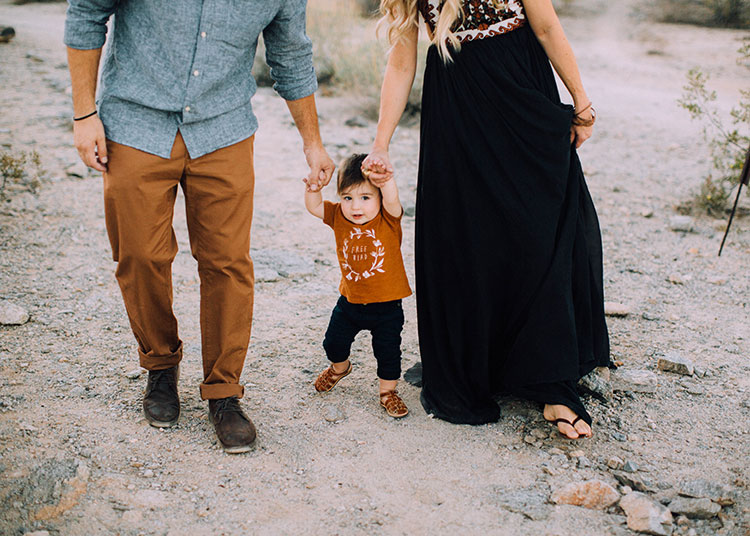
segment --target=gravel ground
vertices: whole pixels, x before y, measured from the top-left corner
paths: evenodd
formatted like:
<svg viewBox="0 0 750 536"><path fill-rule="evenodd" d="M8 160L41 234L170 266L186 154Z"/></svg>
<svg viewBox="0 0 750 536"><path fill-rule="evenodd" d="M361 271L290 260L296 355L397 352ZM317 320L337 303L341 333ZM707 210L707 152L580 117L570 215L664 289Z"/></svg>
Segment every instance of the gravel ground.
<svg viewBox="0 0 750 536"><path fill-rule="evenodd" d="M321 341L339 281L331 231L304 211L302 177L305 171L300 143L283 102L267 88L253 100L262 126L256 140L257 176L253 246L259 278L253 338L242 377L248 392L243 403L259 428L258 447L250 454L230 457L219 449L197 389L201 377L197 273L189 249L181 197L174 218L180 249L174 266L175 305L185 346L180 392L184 409L179 426L168 430L149 427L139 406L145 382L118 292L104 227L100 177L81 169L72 145L69 85L61 39L64 5L17 5L1 0L0 24L15 26L17 38L0 47L0 145L40 153L48 176L38 194L13 189L0 204L0 312L13 303L29 313L29 322L0 327L0 534L131 535L298 534L304 532L342 534L630 534L638 524L628 502L618 496L642 490L657 516L665 504L674 512L672 523L653 530L681 534L750 534L750 337L748 303L750 292L750 229L747 216L737 220L722 258L715 257L725 223L704 216L677 222L675 206L689 198L708 170L708 154L696 125L676 105L687 69L698 65L710 74L724 112L747 84L747 71L734 62L743 32L655 24L632 15L633 2L579 1L580 13L563 19L600 116L595 136L580 152L604 231L606 300L623 305L625 316L610 316L613 358L623 365L602 381L605 400L588 398L596 435L588 441L564 442L542 419L538 406L521 400L502 399L503 419L485 427L457 426L429 418L420 407L417 388L404 384L400 390L413 413L399 422L388 418L377 405L375 365L364 334L354 345L355 372L332 393L318 396L310 385L325 363ZM345 120L358 116L355 98L323 97L319 102L324 139L333 156L368 148L375 126L346 127ZM406 210L414 205L418 129L399 128L391 149ZM404 357L406 367L418 361L414 298L405 301ZM571 505L559 490L593 480L602 482L579 490L591 508ZM406 264L413 267L413 217L404 219ZM705 499L685 510L677 494Z"/></svg>

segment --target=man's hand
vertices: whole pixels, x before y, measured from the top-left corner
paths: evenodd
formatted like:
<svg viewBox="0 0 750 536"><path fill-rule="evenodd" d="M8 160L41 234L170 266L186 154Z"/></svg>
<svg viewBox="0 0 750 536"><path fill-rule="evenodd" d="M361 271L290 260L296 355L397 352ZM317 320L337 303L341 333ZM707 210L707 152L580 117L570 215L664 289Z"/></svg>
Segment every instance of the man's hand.
<svg viewBox="0 0 750 536"><path fill-rule="evenodd" d="M305 182L309 191L319 191L330 182L335 168L335 164L322 145L318 145L305 149L304 151L310 170Z"/></svg>
<svg viewBox="0 0 750 536"><path fill-rule="evenodd" d="M107 151L105 133L103 125L98 115L94 115L89 118L74 122L74 144L82 161L89 167L104 172L107 170Z"/></svg>

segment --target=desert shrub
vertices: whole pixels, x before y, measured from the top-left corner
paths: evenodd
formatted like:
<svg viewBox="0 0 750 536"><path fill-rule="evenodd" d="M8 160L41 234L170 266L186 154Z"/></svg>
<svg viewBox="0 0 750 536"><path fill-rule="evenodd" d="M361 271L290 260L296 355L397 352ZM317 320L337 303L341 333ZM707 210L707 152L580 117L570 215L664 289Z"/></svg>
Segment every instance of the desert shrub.
<svg viewBox="0 0 750 536"><path fill-rule="evenodd" d="M712 215L719 215L723 213L731 190L737 185L750 143L750 90L740 90L740 99L730 112L729 123L721 115L714 104L717 98L716 92L708 88L709 76L698 69L691 69L687 75L687 80L682 97L678 102L680 106L688 111L693 119L701 122L703 137L707 144L711 154L711 171L705 178L695 199L695 205ZM740 57L737 62L750 70L750 40L738 50Z"/></svg>
<svg viewBox="0 0 750 536"><path fill-rule="evenodd" d="M29 153L21 151L4 150L0 148L0 176L2 179L0 186L0 198L7 198L7 192L11 189L17 189L36 193L41 183L42 178L44 174L40 159L40 155L34 151Z"/></svg>
<svg viewBox="0 0 750 536"><path fill-rule="evenodd" d="M664 22L683 23L730 28L750 28L750 0L658 0L654 4L649 3L659 20Z"/></svg>
<svg viewBox="0 0 750 536"><path fill-rule="evenodd" d="M313 43L314 55L313 59L319 83L324 92L342 95L347 94L357 98L364 114L371 119L377 118L380 88L387 57L387 45L375 35L375 18L363 17L358 0L322 0L308 5L307 32ZM424 67L427 45L422 41L419 56L418 74L408 102L405 115L407 119L419 113L421 106L421 71ZM273 82L264 60L265 52L261 42L253 69L254 76L260 86L270 86Z"/></svg>

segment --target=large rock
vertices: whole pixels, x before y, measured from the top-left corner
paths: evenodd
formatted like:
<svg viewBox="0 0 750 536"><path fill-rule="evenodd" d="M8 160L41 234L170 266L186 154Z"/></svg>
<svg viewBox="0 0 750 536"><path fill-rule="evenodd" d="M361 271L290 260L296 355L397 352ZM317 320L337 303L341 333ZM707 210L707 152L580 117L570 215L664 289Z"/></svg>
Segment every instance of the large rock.
<svg viewBox="0 0 750 536"><path fill-rule="evenodd" d="M15 304L5 300L0 300L0 325L21 325L25 323L29 320L29 314L21 307Z"/></svg>
<svg viewBox="0 0 750 536"><path fill-rule="evenodd" d="M682 497L678 497L669 503L669 510L674 514L684 515L689 518L708 519L715 517L721 510L721 506L707 498L699 498L701 499Z"/></svg>
<svg viewBox="0 0 750 536"><path fill-rule="evenodd" d="M630 529L638 532L660 536L671 536L673 528L673 518L670 510L641 493L637 492L631 492L621 499L619 505L625 512L627 516L627 525Z"/></svg>
<svg viewBox="0 0 750 536"><path fill-rule="evenodd" d="M315 262L311 259L300 255L292 251L268 249L257 249L251 250L251 254L256 270L256 279L260 281L273 281L280 277L284 278L295 279L313 275L315 271Z"/></svg>
<svg viewBox="0 0 750 536"><path fill-rule="evenodd" d="M610 485L600 480L590 480L588 481L571 483L555 491L551 497L551 501L556 504L567 504L589 508L602 510L616 503L620 497L618 492Z"/></svg>
<svg viewBox="0 0 750 536"><path fill-rule="evenodd" d="M729 487L703 479L697 479L680 483L678 491L681 496L696 498L707 498L723 506L729 506L734 504L735 500L735 494Z"/></svg>
<svg viewBox="0 0 750 536"><path fill-rule="evenodd" d="M621 369L616 370L612 375L612 386L614 391L627 391L643 393L656 393L658 386L658 376L650 371L635 369Z"/></svg>
<svg viewBox="0 0 750 536"><path fill-rule="evenodd" d="M657 366L659 370L690 376L694 375L694 364L690 360L679 354L674 352L671 352L659 358Z"/></svg>
<svg viewBox="0 0 750 536"><path fill-rule="evenodd" d="M581 390L598 398L605 401L611 400L613 393L612 385L606 376L609 376L609 369L602 367L595 369L580 379L578 386Z"/></svg>
<svg viewBox="0 0 750 536"><path fill-rule="evenodd" d="M498 490L497 498L500 506L509 511L522 514L527 518L536 521L541 521L548 518L551 510L547 500L548 490L539 489L538 487L531 487L531 488L508 490Z"/></svg>

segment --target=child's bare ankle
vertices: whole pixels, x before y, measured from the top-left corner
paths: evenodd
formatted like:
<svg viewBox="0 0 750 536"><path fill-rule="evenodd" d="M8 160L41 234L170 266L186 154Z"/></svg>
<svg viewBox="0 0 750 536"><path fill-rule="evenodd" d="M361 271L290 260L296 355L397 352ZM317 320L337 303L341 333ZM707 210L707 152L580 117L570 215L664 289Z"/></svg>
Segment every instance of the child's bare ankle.
<svg viewBox="0 0 750 536"><path fill-rule="evenodd" d="M331 365L333 369L336 374L341 374L347 371L349 367L349 361L348 359L345 361L336 363L332 363Z"/></svg>

